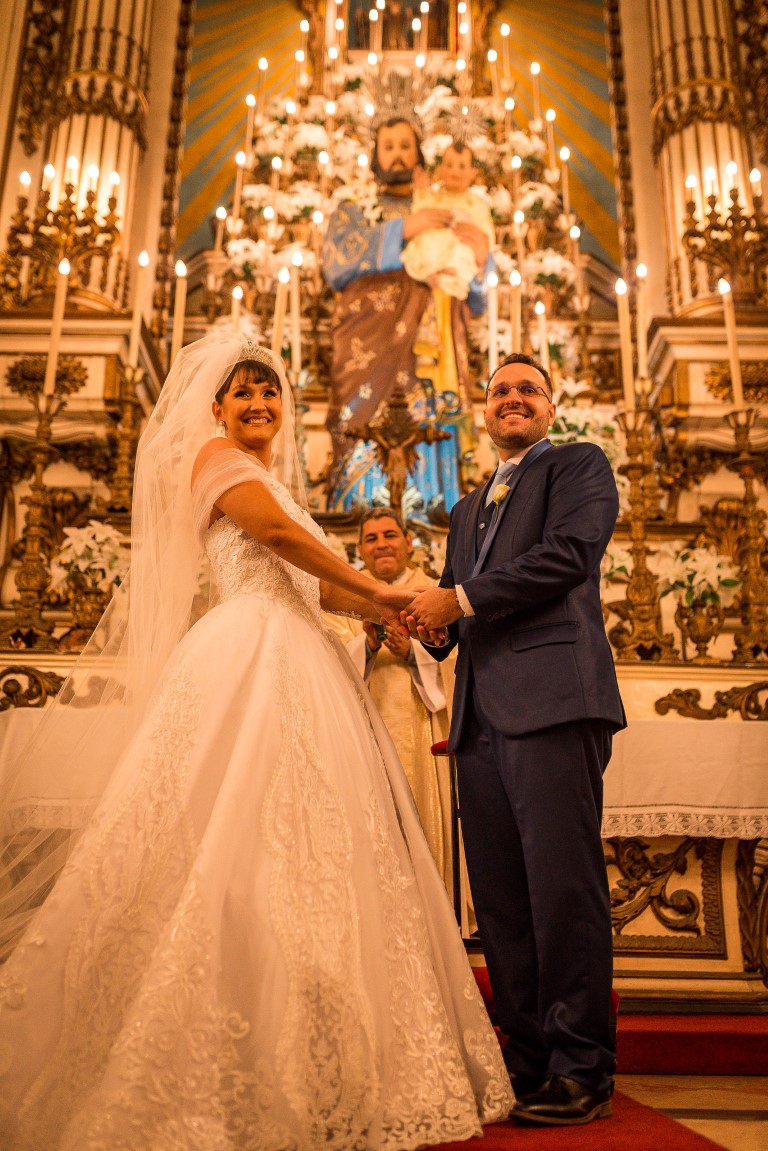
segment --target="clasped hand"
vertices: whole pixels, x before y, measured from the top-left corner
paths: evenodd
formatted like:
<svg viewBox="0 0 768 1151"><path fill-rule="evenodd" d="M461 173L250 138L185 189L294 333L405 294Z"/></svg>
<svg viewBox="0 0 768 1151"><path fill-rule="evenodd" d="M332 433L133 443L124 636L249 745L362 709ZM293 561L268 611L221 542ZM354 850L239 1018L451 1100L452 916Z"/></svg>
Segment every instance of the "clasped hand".
<svg viewBox="0 0 768 1151"><path fill-rule="evenodd" d="M383 587L375 593L372 602L373 607L379 614L383 623L388 629L393 628L404 637L414 636L426 643L439 645L447 641L447 634L444 627L438 624L434 627L424 624L419 629L415 620L412 628L410 624L411 616L411 608L425 593L416 593L411 590ZM439 589L427 589L428 592L441 590ZM459 615L463 614L459 607Z"/></svg>
<svg viewBox="0 0 768 1151"><path fill-rule="evenodd" d="M400 613L401 622L408 628L410 635L432 645L441 646L447 641L447 626L463 616L464 612L453 589L432 587L426 589L415 595L413 599Z"/></svg>

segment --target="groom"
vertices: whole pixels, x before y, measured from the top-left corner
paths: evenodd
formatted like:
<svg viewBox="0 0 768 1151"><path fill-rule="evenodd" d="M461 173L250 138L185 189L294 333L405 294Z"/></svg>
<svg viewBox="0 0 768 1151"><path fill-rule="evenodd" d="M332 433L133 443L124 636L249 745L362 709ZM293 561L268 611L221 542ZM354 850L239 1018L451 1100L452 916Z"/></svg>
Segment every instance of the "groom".
<svg viewBox="0 0 768 1151"><path fill-rule="evenodd" d="M612 968L612 936L608 887L601 840L602 774L610 758L613 733L626 724L611 652L605 635L599 592L600 564L619 510L616 485L607 459L598 447L584 442L555 446L545 437L555 417L550 376L534 359L516 353L506 358L489 380L484 423L501 459L496 476L456 504L451 517L446 563L440 586L420 592L401 616L413 634L428 640L427 629L449 628L445 646L427 648L440 660L459 643L449 749L456 754L462 827L470 879L499 1025L509 1036L504 1053L517 1098L513 1116L523 1121L555 1125L579 1124L610 1114L615 1054L609 1021Z"/></svg>

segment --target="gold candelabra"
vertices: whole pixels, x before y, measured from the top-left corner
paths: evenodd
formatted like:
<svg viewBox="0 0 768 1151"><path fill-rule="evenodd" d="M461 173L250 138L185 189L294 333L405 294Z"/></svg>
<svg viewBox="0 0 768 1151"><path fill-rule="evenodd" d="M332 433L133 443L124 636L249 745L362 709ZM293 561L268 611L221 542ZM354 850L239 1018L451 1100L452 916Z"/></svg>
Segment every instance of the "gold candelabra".
<svg viewBox="0 0 768 1151"><path fill-rule="evenodd" d="M768 578L763 568L763 559L766 548L766 540L764 532L765 514L759 507L755 487L755 480L758 473L759 459L751 449L750 433L757 417L754 408L729 413L726 418L729 425L734 429L736 456L727 463L728 468L740 476L744 485L743 528L737 552L741 581L739 604L741 625L735 632L733 661L748 662L768 657Z"/></svg>
<svg viewBox="0 0 768 1151"><path fill-rule="evenodd" d="M31 212L29 197L20 194L9 228L5 251L0 258L0 308L21 306L32 298L54 291L57 265L66 257L81 285L90 286L104 296L110 291L109 264L120 236L117 212L116 186L112 185L105 215L100 221L96 188L86 191L84 207L78 207L76 185L66 182L57 205L52 203L47 190L43 187ZM94 264L100 259L101 268Z"/></svg>
<svg viewBox="0 0 768 1151"><path fill-rule="evenodd" d="M87 377L83 365L73 357L61 356L58 361L53 395L44 394L43 387L46 365L45 357L31 357L18 362L8 373L8 386L31 402L37 415L35 442L32 453L33 471L29 493L24 499L27 509L23 539L24 549L16 580L18 597L13 603L14 619L0 628L0 648L54 650L56 646L52 638L53 621L43 617L43 609L50 582L48 561L51 543L46 524L49 493L43 478L45 470L52 458L52 422L67 402L67 397L84 386Z"/></svg>
<svg viewBox="0 0 768 1151"><path fill-rule="evenodd" d="M626 598L622 603L609 605L621 618L621 622L611 629L609 636L616 649L618 662L674 660L677 656L672 635L663 633L660 620L658 580L648 567L645 523L646 519L646 501L644 482L649 471L646 442L651 435L651 414L647 406L641 406L635 411L626 411L618 413L618 419L626 438L628 462L620 466L619 471L628 476L630 483L629 503L630 549L633 559L633 570L627 587Z"/></svg>
<svg viewBox="0 0 768 1151"><path fill-rule="evenodd" d="M134 462L139 433L139 405L136 395L136 387L141 384L145 373L143 368L122 364L119 393L119 413L116 439L117 443L115 468L110 485L109 512L127 513L131 512Z"/></svg>
<svg viewBox="0 0 768 1151"><path fill-rule="evenodd" d="M753 195L753 213L745 212L739 200L739 189L733 186L730 191L730 204L721 213L717 196L713 193L706 198L707 210L699 216L696 200L687 201L682 242L691 263L699 261L706 266L710 290L714 292L718 279L723 277L728 280L735 294L741 294L755 301L765 297L763 275L768 257L768 220L763 211L763 197L757 193Z"/></svg>

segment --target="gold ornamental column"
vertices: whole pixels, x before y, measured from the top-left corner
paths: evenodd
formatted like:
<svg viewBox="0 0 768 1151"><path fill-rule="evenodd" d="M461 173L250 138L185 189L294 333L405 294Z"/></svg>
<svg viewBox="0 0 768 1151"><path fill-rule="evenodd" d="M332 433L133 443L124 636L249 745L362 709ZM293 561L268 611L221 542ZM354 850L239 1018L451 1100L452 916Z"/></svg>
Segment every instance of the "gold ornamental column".
<svg viewBox="0 0 768 1151"><path fill-rule="evenodd" d="M667 264L667 290L669 309L676 315L706 309L709 301L715 303L717 275L701 259L694 258L693 231L706 225L706 218L715 204L724 216L734 207L749 215L754 211L753 188L749 181L754 162L746 122L730 3L726 0L648 0L653 68L652 94L653 153L661 179Z"/></svg>

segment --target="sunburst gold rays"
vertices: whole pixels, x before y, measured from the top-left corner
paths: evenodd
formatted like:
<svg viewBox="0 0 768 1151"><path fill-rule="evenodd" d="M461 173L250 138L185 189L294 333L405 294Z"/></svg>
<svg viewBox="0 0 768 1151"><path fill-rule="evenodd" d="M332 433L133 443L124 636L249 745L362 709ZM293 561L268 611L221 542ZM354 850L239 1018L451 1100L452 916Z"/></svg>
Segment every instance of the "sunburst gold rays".
<svg viewBox="0 0 768 1151"><path fill-rule="evenodd" d="M246 114L245 95L258 87L258 58L265 55L269 61L267 97L291 91L295 76L293 55L297 45L299 12L289 0L271 3L266 0L197 0L179 211L177 241L180 252L187 256L211 244L210 217L218 204L231 199L234 182L234 154L242 146Z"/></svg>

